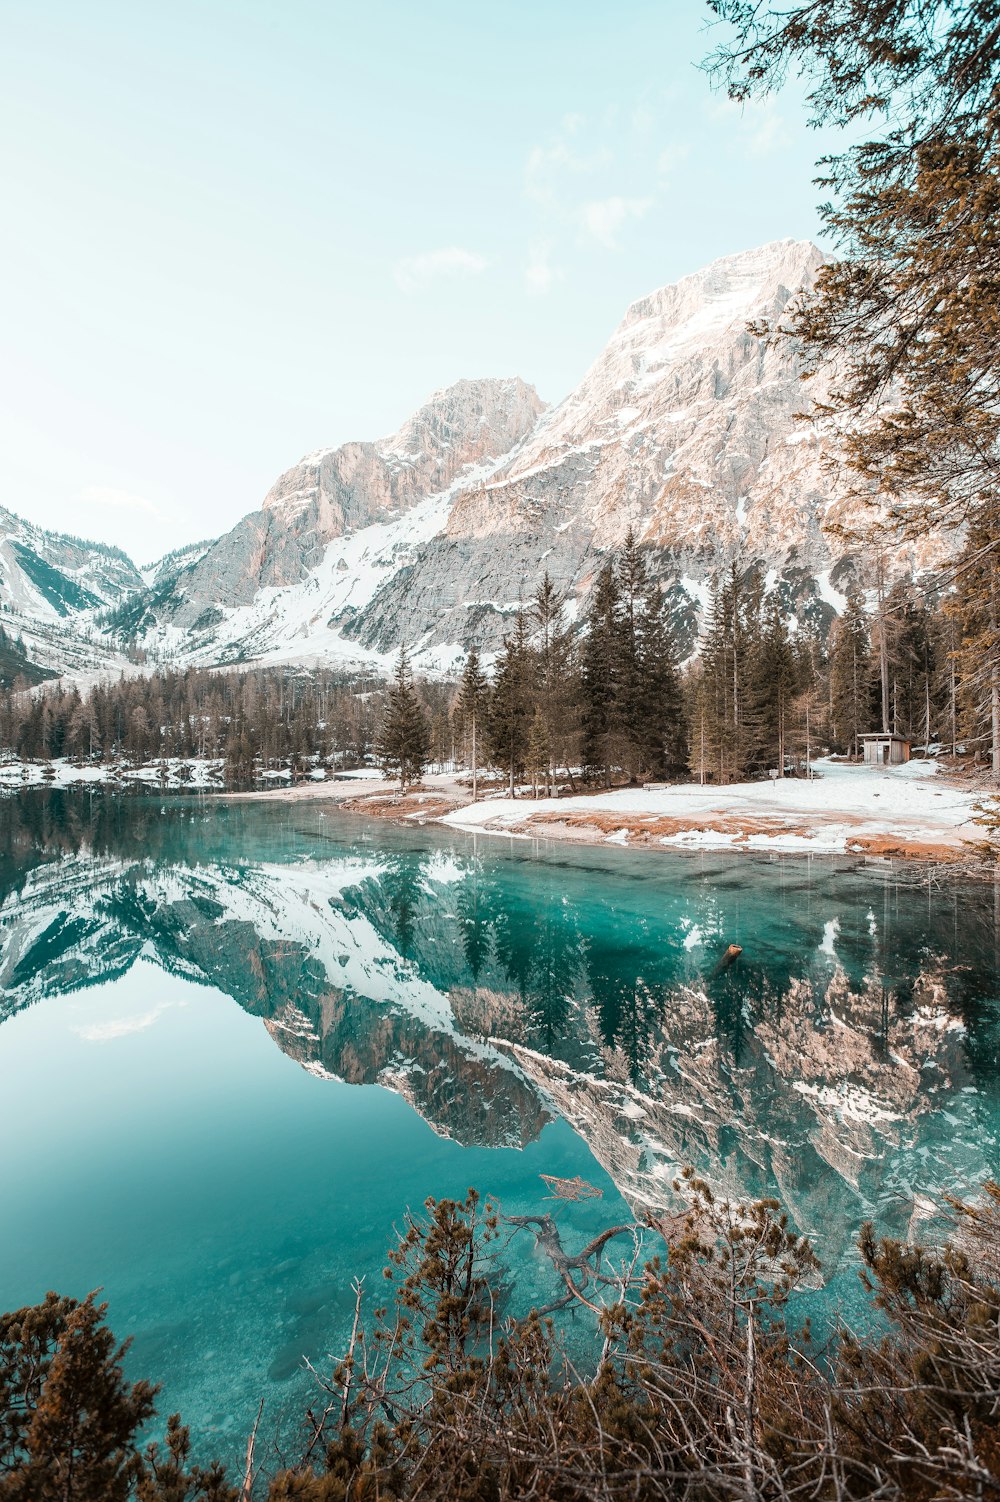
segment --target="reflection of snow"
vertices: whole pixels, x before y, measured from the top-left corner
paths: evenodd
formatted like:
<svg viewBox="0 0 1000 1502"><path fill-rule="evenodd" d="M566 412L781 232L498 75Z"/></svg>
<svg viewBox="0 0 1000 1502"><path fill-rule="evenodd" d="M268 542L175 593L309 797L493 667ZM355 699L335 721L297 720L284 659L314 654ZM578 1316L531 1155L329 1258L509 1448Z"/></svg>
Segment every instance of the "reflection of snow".
<svg viewBox="0 0 1000 1502"><path fill-rule="evenodd" d="M834 1110L841 1119L866 1123L894 1121L903 1119L900 1113L891 1111L881 1106L872 1094L860 1086L844 1082L839 1083L836 1087L814 1085L800 1080L792 1081L792 1088L799 1093L814 1099L820 1104Z"/></svg>
<svg viewBox="0 0 1000 1502"><path fill-rule="evenodd" d="M839 935L840 927L838 919L833 918L824 925L823 939L819 946L819 952L835 959L836 957L836 940Z"/></svg>

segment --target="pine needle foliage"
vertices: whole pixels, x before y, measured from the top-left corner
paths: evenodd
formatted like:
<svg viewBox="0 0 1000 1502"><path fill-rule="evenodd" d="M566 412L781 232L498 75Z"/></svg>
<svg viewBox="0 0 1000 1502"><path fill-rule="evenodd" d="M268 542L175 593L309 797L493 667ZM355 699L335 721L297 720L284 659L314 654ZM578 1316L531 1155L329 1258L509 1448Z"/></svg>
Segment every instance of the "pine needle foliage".
<svg viewBox="0 0 1000 1502"><path fill-rule="evenodd" d="M867 1225L858 1240L862 1275L875 1315L864 1331L839 1330L821 1351L796 1315L796 1293L818 1276L816 1257L773 1200L732 1204L688 1169L675 1184L680 1211L607 1228L577 1250L567 1245L557 1212L510 1216L471 1189L463 1200L428 1201L421 1214L407 1214L386 1268L385 1297L371 1310L360 1282L349 1346L327 1375L316 1373L318 1398L303 1422L300 1457L270 1475L249 1450L244 1476L234 1484L218 1465L192 1465L190 1434L174 1415L162 1443L140 1447L140 1428L152 1415L154 1388L125 1380L103 1305L56 1298L0 1317L0 1497L6 1502L195 1502L418 1502L499 1502L528 1496L546 1502L905 1502L996 1501L1000 1490L1000 1185L987 1182L977 1200L950 1202L951 1234L938 1248L881 1238ZM508 1312L512 1239L529 1235L551 1274L553 1296L547 1308L513 1319ZM557 1318L570 1309L575 1315L572 1357Z"/></svg>
<svg viewBox="0 0 1000 1502"><path fill-rule="evenodd" d="M405 646L400 649L393 681L387 695L385 708L376 743L376 758L385 772L398 778L401 788L419 781L430 757L430 727L415 686Z"/></svg>

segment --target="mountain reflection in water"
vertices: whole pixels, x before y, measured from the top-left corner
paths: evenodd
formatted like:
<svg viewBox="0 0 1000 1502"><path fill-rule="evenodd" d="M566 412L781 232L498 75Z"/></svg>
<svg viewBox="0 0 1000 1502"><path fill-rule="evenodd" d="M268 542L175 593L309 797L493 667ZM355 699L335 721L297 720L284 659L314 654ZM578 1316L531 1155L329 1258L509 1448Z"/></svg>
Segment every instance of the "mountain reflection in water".
<svg viewBox="0 0 1000 1502"><path fill-rule="evenodd" d="M899 1234L916 1231L938 1197L997 1173L1000 1111L996 893L987 885L942 883L934 873L794 859L640 854L471 838L323 816L316 808L49 792L0 802L0 1021L33 1004L122 975L141 957L226 993L263 1023L277 1047L314 1074L396 1090L441 1134L464 1144L524 1146L555 1116L565 1117L634 1207L668 1204L676 1171L689 1162L733 1196L777 1195L832 1269L865 1217ZM730 942L744 950L732 967L717 963Z"/></svg>

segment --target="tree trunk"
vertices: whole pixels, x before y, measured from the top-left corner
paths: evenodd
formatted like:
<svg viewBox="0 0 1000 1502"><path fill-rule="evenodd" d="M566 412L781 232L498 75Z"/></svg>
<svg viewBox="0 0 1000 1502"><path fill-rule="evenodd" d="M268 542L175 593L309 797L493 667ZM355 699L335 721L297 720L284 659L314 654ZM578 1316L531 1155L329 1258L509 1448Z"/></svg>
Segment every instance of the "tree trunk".
<svg viewBox="0 0 1000 1502"><path fill-rule="evenodd" d="M472 788L473 802L477 801L478 789L477 770L477 720L474 714L472 720Z"/></svg>
<svg viewBox="0 0 1000 1502"><path fill-rule="evenodd" d="M1000 667L997 663L997 582L993 576L989 590L989 731L992 741L992 780L996 783L1000 783Z"/></svg>

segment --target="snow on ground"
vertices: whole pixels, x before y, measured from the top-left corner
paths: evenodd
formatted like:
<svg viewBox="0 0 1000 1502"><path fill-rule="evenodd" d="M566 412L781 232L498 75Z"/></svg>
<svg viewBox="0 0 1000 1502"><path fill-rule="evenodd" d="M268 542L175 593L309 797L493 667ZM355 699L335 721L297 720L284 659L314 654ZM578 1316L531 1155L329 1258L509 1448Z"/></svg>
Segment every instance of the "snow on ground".
<svg viewBox="0 0 1000 1502"><path fill-rule="evenodd" d="M607 843L624 843L641 830L641 820L677 821L677 826L652 835L653 842L672 847L714 849L730 847L823 854L846 853L857 841L888 839L960 849L963 840L977 838L979 831L970 821L978 795L945 782L933 761L913 761L901 767L870 768L822 759L816 763L817 778L750 782L721 787L681 784L652 788L619 789L608 793L557 799L490 799L449 812L442 820L454 827L500 833L559 833L559 822L583 825L588 812L594 815Z"/></svg>

